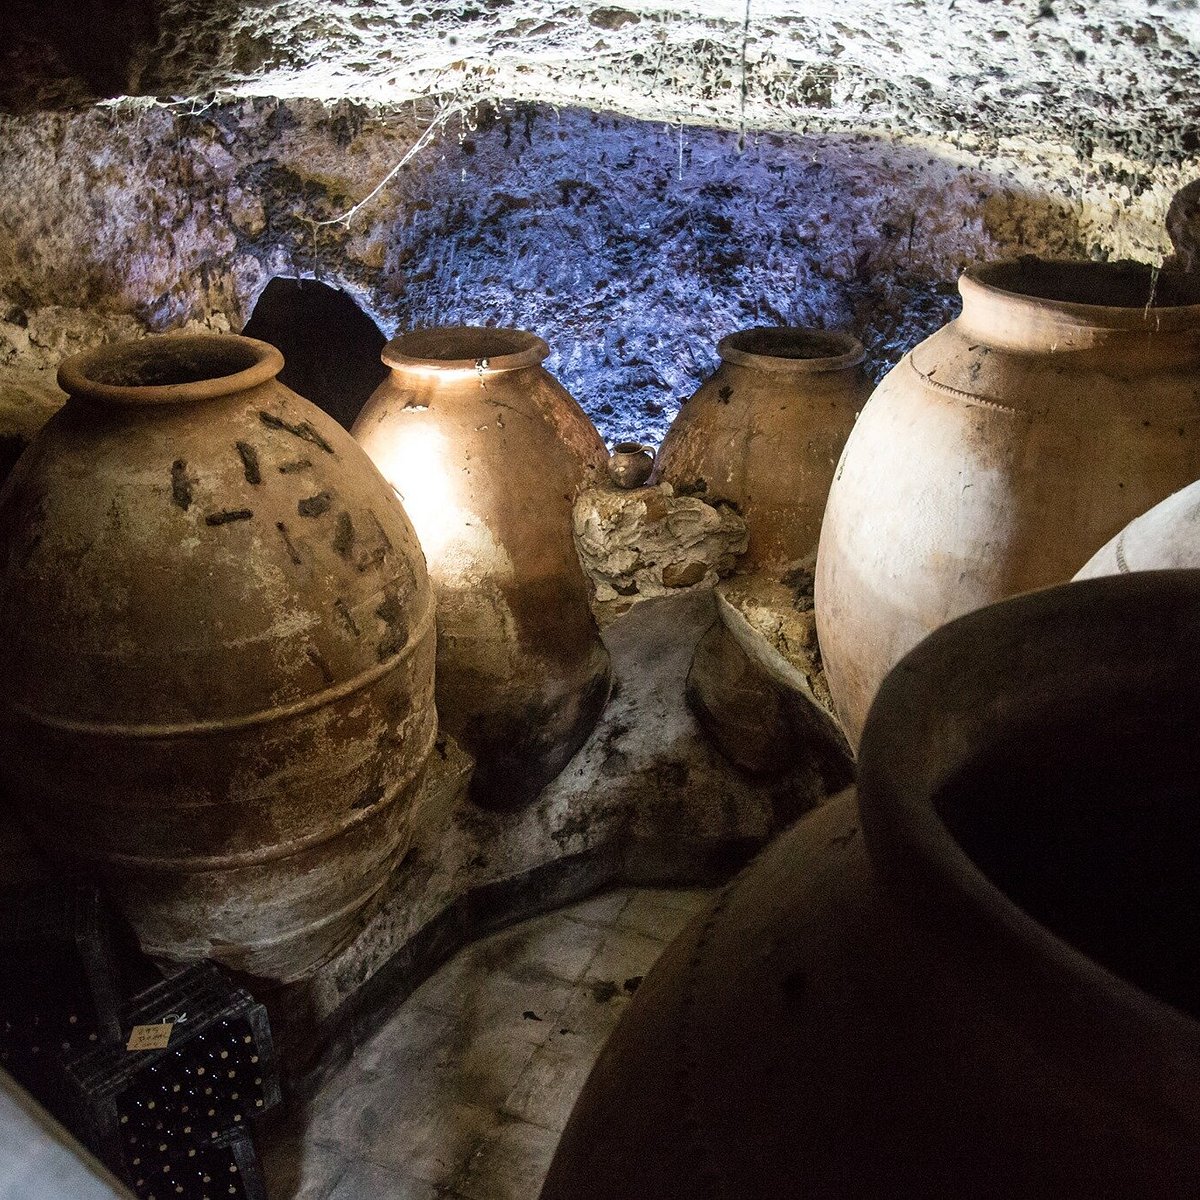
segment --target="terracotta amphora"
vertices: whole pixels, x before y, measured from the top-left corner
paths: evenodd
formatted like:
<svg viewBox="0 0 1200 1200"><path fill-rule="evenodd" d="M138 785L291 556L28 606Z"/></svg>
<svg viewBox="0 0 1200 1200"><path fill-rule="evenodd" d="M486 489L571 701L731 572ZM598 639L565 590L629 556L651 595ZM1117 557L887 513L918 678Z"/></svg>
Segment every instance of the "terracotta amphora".
<svg viewBox="0 0 1200 1200"><path fill-rule="evenodd" d="M728 335L717 345L722 365L683 406L668 431L657 459L653 479L672 484L676 491L696 493L712 504L721 501L733 504L748 523L749 544L738 569L781 571L801 561L811 567L829 487L843 445L870 390L861 367L864 355L861 343L847 334L800 328L755 328Z"/></svg>
<svg viewBox="0 0 1200 1200"><path fill-rule="evenodd" d="M65 868L99 876L125 911L148 954L179 960L205 957L267 979L295 980L349 941L409 843L412 810L435 735L433 601L416 536L390 487L340 425L275 380L283 357L267 343L241 337L174 335L109 345L64 362L58 380L70 398L29 446L0 495L0 719L4 727L3 781L41 848Z"/></svg>
<svg viewBox="0 0 1200 1200"><path fill-rule="evenodd" d="M871 697L889 668L927 633L953 617L1008 595L1065 580L1131 519L1200 475L1200 281L1135 264L1054 262L1028 258L970 269L961 279L962 315L906 355L876 388L848 440L829 496L819 552L815 593L819 640L833 698L851 744L856 747Z"/></svg>
<svg viewBox="0 0 1200 1200"><path fill-rule="evenodd" d="M1200 914L1200 809L1195 796L1200 747L1194 696L1200 684L1200 572L1160 572L1073 583L1000 603L946 625L901 662L881 688L862 739L859 784L794 825L716 897L668 949L641 986L590 1075L559 1144L541 1200L885 1200L947 1197L1160 1200L1200 1196L1200 972L1194 946Z"/></svg>
<svg viewBox="0 0 1200 1200"><path fill-rule="evenodd" d="M1175 493L1133 521L1098 551L1074 576L1079 579L1147 570L1200 568L1200 481Z"/></svg>
<svg viewBox="0 0 1200 1200"><path fill-rule="evenodd" d="M550 348L532 333L509 329L453 327L412 332L393 339L382 355L392 374L373 395L354 424L354 434L401 497L424 547L438 606L437 699L442 724L477 758L470 796L487 807L512 808L531 802L587 738L608 697L609 661L590 612L588 587L572 541L572 505L580 487L604 478L608 455L602 440L579 406L541 365Z"/></svg>

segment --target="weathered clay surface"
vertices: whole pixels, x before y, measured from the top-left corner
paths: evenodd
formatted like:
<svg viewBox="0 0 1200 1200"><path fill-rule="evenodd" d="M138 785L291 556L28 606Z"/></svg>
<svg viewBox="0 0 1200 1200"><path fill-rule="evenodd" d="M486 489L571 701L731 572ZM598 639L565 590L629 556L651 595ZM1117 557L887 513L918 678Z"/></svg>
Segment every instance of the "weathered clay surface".
<svg viewBox="0 0 1200 1200"><path fill-rule="evenodd" d="M541 366L550 349L542 339L522 330L455 327L403 335L387 345L382 357L391 369L355 421L352 432L407 508L424 551L437 607L437 703L440 723L477 759L470 795L487 807L511 807L531 801L585 742L607 700L610 684L608 659L589 609L590 591L573 545L572 508L576 494L604 474L607 455L597 431L567 391Z"/></svg>
<svg viewBox="0 0 1200 1200"><path fill-rule="evenodd" d="M114 346L69 360L59 377L74 398L44 427L0 494L0 674L6 686L0 713L5 821L15 816L60 868L99 878L126 914L146 952L181 960L206 957L269 979L295 979L347 944L358 913L384 885L409 844L412 805L435 737L433 599L414 528L362 450L335 422L275 380L283 358L268 345L245 338L167 337Z"/></svg>
<svg viewBox="0 0 1200 1200"><path fill-rule="evenodd" d="M825 509L816 573L817 627L836 707L851 744L856 746L872 699L884 677L905 653L945 621L1008 596L1066 580L1124 525L1200 475L1200 397L1195 382L1200 360L1200 277L1130 265L1027 261L976 268L962 278L963 315L911 351L874 391L847 441Z"/></svg>
<svg viewBox="0 0 1200 1200"><path fill-rule="evenodd" d="M696 496L676 495L670 484L626 490L609 486L585 489L576 500L574 511L575 544L582 564L593 585L597 617L603 622L623 613L637 600L710 587L731 571L747 544L746 524L730 506L713 506Z"/></svg>
<svg viewBox="0 0 1200 1200"><path fill-rule="evenodd" d="M684 684L697 642L716 620L710 592L647 600L603 630L614 673L613 697L592 737L532 806L512 812L486 811L463 802L470 761L449 738L440 743L414 830L413 847L380 908L348 949L300 986L276 997L276 1027L290 1072L301 1072L318 1052L313 1029L357 1038L409 991L429 969L469 937L523 913L561 904L611 882L682 883L718 880L795 816L820 802L828 792L823 763L806 752L794 755L790 775L754 781L731 767L700 728L684 699Z"/></svg>

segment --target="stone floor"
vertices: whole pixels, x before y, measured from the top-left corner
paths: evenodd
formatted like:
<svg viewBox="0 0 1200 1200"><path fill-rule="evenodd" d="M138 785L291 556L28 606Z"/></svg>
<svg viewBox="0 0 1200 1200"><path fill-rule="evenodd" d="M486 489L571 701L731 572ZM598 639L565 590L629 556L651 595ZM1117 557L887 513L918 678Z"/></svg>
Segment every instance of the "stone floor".
<svg viewBox="0 0 1200 1200"><path fill-rule="evenodd" d="M605 893L567 909L520 924L466 948L421 986L385 1025L263 1149L270 1200L534 1200L572 1106L594 1060L640 982L668 942L706 900L705 890L624 889Z"/></svg>

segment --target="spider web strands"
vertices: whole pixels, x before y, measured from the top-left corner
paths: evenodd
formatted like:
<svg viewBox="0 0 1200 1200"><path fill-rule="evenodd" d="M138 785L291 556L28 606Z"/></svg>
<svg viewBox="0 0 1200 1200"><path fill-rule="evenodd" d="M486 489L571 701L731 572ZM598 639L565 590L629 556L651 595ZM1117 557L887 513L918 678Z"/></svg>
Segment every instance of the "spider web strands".
<svg viewBox="0 0 1200 1200"><path fill-rule="evenodd" d="M395 164L364 197L344 212L334 217L312 222L314 228L342 225L348 228L356 215L376 198L408 163L426 146L430 143L454 116L464 114L479 101L473 99L471 102L451 105L439 112L413 144Z"/></svg>

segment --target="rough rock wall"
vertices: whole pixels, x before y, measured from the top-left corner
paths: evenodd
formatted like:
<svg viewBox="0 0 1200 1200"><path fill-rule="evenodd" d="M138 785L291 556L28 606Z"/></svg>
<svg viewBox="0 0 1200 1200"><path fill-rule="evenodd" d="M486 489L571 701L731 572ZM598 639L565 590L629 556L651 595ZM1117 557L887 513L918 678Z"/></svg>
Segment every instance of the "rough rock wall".
<svg viewBox="0 0 1200 1200"><path fill-rule="evenodd" d="M316 277L351 292L385 330L447 322L510 323L540 332L556 351L548 365L580 399L607 437L658 441L681 401L715 365L715 344L726 332L761 322L849 327L864 339L876 374L953 313L957 272L973 260L1023 252L1159 260L1169 248L1162 223L1171 195L1200 168L1052 149L1024 140L882 138L858 134L737 133L527 104L487 107L429 128L437 110L259 99L170 105L137 100L73 111L0 116L0 409L28 411L32 399L53 397L52 368L63 355L107 338L188 325L239 329L272 276Z"/></svg>
<svg viewBox="0 0 1200 1200"><path fill-rule="evenodd" d="M99 72L95 50L82 58L93 86L123 74L126 92L177 96L232 95L355 100L390 105L435 94L450 104L505 98L616 112L640 118L750 130L904 132L915 135L976 134L988 139L1033 135L1045 143L1114 149L1142 160L1173 161L1200 148L1198 116L1200 13L1194 0L786 0L291 0L286 5L229 0L106 0L110 26L121 20L132 33L152 18L155 27L126 52L112 45L110 70ZM52 46L79 60L81 39L59 35ZM43 4L35 30L55 32ZM79 0L70 11L96 12L99 0Z"/></svg>

